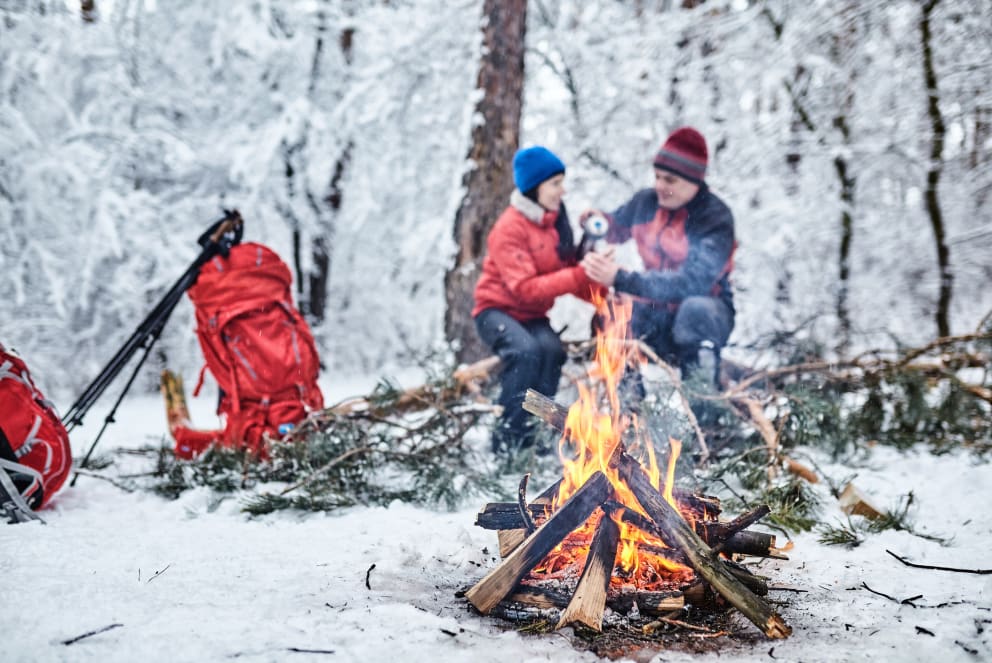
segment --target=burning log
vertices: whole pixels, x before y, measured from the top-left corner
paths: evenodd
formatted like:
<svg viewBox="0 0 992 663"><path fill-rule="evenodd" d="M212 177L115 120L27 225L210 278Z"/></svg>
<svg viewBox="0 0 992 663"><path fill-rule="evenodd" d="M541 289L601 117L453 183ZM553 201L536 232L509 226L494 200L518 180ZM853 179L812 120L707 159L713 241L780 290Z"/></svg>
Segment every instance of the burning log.
<svg viewBox="0 0 992 663"><path fill-rule="evenodd" d="M640 546L640 549L665 557L670 560L687 566L691 565L687 556L679 549L677 541L669 536L667 532L655 524L652 520L621 504L608 502L606 508L617 515L621 520L665 542L670 547L666 549L656 549L650 546ZM743 567L729 562L725 562L728 571L752 591L759 595L766 595L768 591L766 582L753 574ZM764 548L765 554L757 554L754 556L775 556L768 553L769 545ZM759 544L754 546L760 553L761 548ZM736 534L753 534L748 532L739 532ZM739 546L731 538L735 548Z"/></svg>
<svg viewBox="0 0 992 663"><path fill-rule="evenodd" d="M698 534L718 552L781 559L787 558L776 551L776 535L761 532L739 531L733 525L737 520L730 523L708 522L697 522ZM505 502L487 503L477 514L475 525L484 529L497 530L502 550L504 538L508 543L513 541L511 550L525 538L525 526L517 503ZM664 541L664 535L651 521L635 511L630 510L617 503L607 503L606 507L621 511L622 520ZM550 503L538 504L535 499L527 509L536 522L543 522L550 514ZM676 494L676 501L683 502L682 496ZM666 542L670 547L674 547L672 543ZM739 528L747 527L750 523Z"/></svg>
<svg viewBox="0 0 992 663"><path fill-rule="evenodd" d="M524 529L525 525L517 503L507 502L487 503L477 514L475 525L484 529L493 530L503 530ZM545 520L550 514L550 502L538 503L536 501L527 506L531 516L539 521Z"/></svg>
<svg viewBox="0 0 992 663"><path fill-rule="evenodd" d="M483 615L488 613L510 594L523 577L528 573L557 545L570 533L580 525L605 501L612 489L608 478L598 471L574 493L572 497L518 547L498 566L466 593L466 597Z"/></svg>
<svg viewBox="0 0 992 663"><path fill-rule="evenodd" d="M562 614L556 628L575 623L580 623L596 631L602 631L602 618L620 539L620 528L610 515L604 512L591 543L583 571L570 603Z"/></svg>
<svg viewBox="0 0 992 663"><path fill-rule="evenodd" d="M579 400L568 409L535 392L528 392L523 407L566 435L561 451L564 468L561 484L546 491L551 503L526 503L526 477L521 483L516 503L487 505L480 513L476 523L500 529L501 552L523 539L501 563L464 595L484 615L506 610L518 613L560 606L562 597L539 591L528 583L546 579L558 586L574 577L580 564L582 574L558 621L558 627L576 623L601 630L605 607L615 604L618 592L610 588L614 577L625 588L618 593L640 612L646 590L677 588L684 603L690 594L699 605L723 597L772 638L785 637L792 631L759 595L768 591L763 579L719 557L700 536L711 542L718 538L725 555L738 544L770 553L775 539L770 535L752 535L743 530L768 512L760 508L729 523L719 523L720 501L706 497L674 494L676 463L682 444L672 439L662 495L659 487L663 475L649 438L638 431L628 454L623 441L628 427L638 423L622 415L617 388L628 364L630 347L624 340L631 307L610 302L602 333L597 333L596 367L588 384L578 383ZM589 516L599 508L604 513L596 521ZM604 399L609 402L610 414L603 412ZM519 584L531 573L527 586Z"/></svg>
<svg viewBox="0 0 992 663"><path fill-rule="evenodd" d="M635 495L641 505L659 528L665 531L687 557L692 567L721 595L770 638L784 638L791 634L791 629L777 613L762 599L753 593L730 573L708 546L704 543L677 511L655 490L640 464L626 453L621 453L618 464L619 475Z"/></svg>
<svg viewBox="0 0 992 663"><path fill-rule="evenodd" d="M776 537L772 534L742 531L769 513L768 506L761 506L749 513L742 515L729 523L697 523L703 531L699 532L709 544L721 546L718 551L764 557L785 558L776 551ZM567 408L534 390L527 390L523 408L560 432L564 432ZM524 526L520 520L513 520L509 512L517 510L515 505L492 503L482 509L476 522L479 526L492 529L503 529L520 528ZM675 490L674 494L677 501L701 512L712 512L714 516L720 513L720 503L718 498ZM674 548L673 543L666 540L656 527L652 529L642 521L629 523L642 530L653 534ZM635 518L639 515L627 509L624 518Z"/></svg>

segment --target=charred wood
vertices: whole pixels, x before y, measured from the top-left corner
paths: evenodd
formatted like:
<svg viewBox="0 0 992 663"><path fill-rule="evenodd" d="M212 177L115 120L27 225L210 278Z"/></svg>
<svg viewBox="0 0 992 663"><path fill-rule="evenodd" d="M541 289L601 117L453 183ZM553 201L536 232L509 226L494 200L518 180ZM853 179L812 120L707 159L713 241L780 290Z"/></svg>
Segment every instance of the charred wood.
<svg viewBox="0 0 992 663"><path fill-rule="evenodd" d="M563 505L498 566L466 593L466 597L482 614L487 614L512 591L524 576L529 572L559 543L570 533L585 521L606 499L612 489L608 479L602 472L597 472Z"/></svg>

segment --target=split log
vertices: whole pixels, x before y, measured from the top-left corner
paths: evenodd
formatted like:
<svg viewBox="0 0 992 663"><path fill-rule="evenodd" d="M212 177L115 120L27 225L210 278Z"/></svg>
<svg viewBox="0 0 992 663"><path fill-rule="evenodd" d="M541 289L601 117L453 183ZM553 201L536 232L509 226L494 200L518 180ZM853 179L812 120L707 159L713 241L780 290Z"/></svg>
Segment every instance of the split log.
<svg viewBox="0 0 992 663"><path fill-rule="evenodd" d="M191 421L186 399L183 382L181 376L167 369L162 371L160 381L161 392L164 400L168 427L171 434L179 426L191 427Z"/></svg>
<svg viewBox="0 0 992 663"><path fill-rule="evenodd" d="M618 463L619 475L631 490L646 512L677 544L679 549L685 554L691 565L714 589L753 623L769 638L785 638L791 633L791 629L778 614L773 611L768 603L752 592L729 572L720 560L692 529L681 516L654 488L640 464L626 453L621 453Z"/></svg>
<svg viewBox="0 0 992 663"><path fill-rule="evenodd" d="M610 515L604 512L589 548L582 574L569 604L562 614L556 627L559 629L569 624L580 623L596 631L602 631L602 619L615 562L620 536L619 527Z"/></svg>
<svg viewBox="0 0 992 663"><path fill-rule="evenodd" d="M875 506L855 487L853 483L847 483L839 496L839 506L844 513L850 515L860 515L871 520L877 520L882 518L884 514L880 509Z"/></svg>
<svg viewBox="0 0 992 663"><path fill-rule="evenodd" d="M466 597L482 614L487 614L507 596L511 593L522 578L550 553L552 549L581 524L605 501L612 489L608 478L601 472L596 472L574 495L500 564L466 593Z"/></svg>
<svg viewBox="0 0 992 663"><path fill-rule="evenodd" d="M568 409L546 396L532 389L528 389L525 394L525 398L521 408L534 415L559 432L564 432L567 417Z"/></svg>
<svg viewBox="0 0 992 663"><path fill-rule="evenodd" d="M526 529L512 529L508 530L497 530L497 536L500 558L504 559L524 541L528 535Z"/></svg>

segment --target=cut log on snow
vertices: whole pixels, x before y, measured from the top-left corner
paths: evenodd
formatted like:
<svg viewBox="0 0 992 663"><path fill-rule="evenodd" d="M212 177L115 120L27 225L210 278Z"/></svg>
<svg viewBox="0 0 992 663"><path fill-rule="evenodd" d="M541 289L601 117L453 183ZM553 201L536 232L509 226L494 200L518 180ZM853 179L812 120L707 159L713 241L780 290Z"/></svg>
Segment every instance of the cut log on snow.
<svg viewBox="0 0 992 663"><path fill-rule="evenodd" d="M674 540L680 550L684 552L691 566L700 575L722 596L770 638L785 638L791 633L791 629L778 614L773 611L768 603L752 592L729 572L718 557L698 536L675 509L654 488L640 464L626 453L621 453L618 462L618 470L620 477L628 486L652 520Z"/></svg>
<svg viewBox="0 0 992 663"><path fill-rule="evenodd" d="M882 511L875 506L855 487L853 483L847 483L843 489L839 497L839 504L842 511L849 515L859 515L872 520L881 519L884 515Z"/></svg>
<svg viewBox="0 0 992 663"><path fill-rule="evenodd" d="M562 614L556 628L561 628L566 625L580 623L596 631L602 631L602 620L608 590L613 572L620 536L619 527L609 514L604 512L589 548L582 574L569 604Z"/></svg>
<svg viewBox="0 0 992 663"><path fill-rule="evenodd" d="M713 547L714 553L723 551L766 556L775 545L775 535L744 532L746 528L757 522L771 511L767 505L762 505L749 512L741 515L727 523L704 524L705 531L704 540Z"/></svg>
<svg viewBox="0 0 992 663"><path fill-rule="evenodd" d="M168 426L171 434L179 426L192 427L184 389L183 381L180 375L166 369L161 372L160 386L164 401Z"/></svg>
<svg viewBox="0 0 992 663"><path fill-rule="evenodd" d="M606 500L612 488L608 479L602 472L596 472L582 487L498 566L466 593L466 597L481 613L486 614L510 594L523 577L545 558L548 553L570 533L580 525Z"/></svg>

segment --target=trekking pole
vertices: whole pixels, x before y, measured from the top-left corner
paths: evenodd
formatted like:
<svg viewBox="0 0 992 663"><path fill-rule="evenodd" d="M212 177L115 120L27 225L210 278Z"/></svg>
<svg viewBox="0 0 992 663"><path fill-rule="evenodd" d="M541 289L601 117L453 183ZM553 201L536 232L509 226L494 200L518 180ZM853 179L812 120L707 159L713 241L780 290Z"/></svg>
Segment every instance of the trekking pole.
<svg viewBox="0 0 992 663"><path fill-rule="evenodd" d="M136 378L164 328L172 312L184 294L195 282L203 265L220 252L226 254L232 246L240 241L243 221L237 210L225 210L225 216L208 230L201 239L203 250L164 297L72 406L62 420L68 431L82 423L84 416L138 350L144 347L144 353L104 421L98 434L79 465L79 469L85 468L95 448L109 424L115 421L116 411ZM79 475L77 471L69 485L74 486Z"/></svg>

